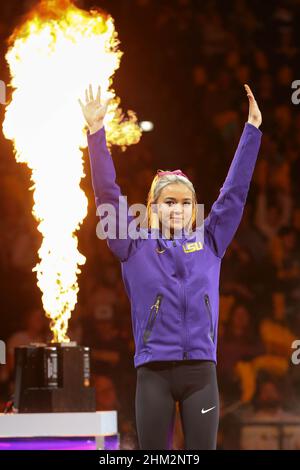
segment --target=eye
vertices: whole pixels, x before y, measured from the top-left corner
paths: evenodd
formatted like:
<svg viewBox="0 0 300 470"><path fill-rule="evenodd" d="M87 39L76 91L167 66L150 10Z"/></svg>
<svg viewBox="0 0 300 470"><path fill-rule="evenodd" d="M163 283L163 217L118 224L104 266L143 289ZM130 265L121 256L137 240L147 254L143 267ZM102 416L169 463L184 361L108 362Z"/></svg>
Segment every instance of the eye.
<svg viewBox="0 0 300 470"><path fill-rule="evenodd" d="M173 204L173 201L166 201L166 204L171 205L169 204Z"/></svg>
<svg viewBox="0 0 300 470"><path fill-rule="evenodd" d="M187 205L191 205L191 202L189 201L187 201L183 204Z"/></svg>

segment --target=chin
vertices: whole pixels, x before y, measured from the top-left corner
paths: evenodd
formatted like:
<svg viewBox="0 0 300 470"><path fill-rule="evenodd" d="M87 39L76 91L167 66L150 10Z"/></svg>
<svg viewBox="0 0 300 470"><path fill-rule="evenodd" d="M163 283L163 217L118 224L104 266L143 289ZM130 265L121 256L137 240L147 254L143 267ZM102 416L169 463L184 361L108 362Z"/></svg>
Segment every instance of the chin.
<svg viewBox="0 0 300 470"><path fill-rule="evenodd" d="M183 228L183 223L179 222L180 223L173 223L169 226L172 228L179 229L179 228Z"/></svg>

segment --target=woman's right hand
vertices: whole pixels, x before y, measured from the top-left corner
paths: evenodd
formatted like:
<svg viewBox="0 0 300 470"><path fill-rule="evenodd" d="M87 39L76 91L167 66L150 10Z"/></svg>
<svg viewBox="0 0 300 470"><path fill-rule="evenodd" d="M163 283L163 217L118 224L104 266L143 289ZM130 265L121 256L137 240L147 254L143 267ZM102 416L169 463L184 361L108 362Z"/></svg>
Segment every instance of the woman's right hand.
<svg viewBox="0 0 300 470"><path fill-rule="evenodd" d="M94 133L98 131L103 125L103 120L107 110L109 102L110 102L111 98L106 99L101 105L101 90L99 85L96 98L94 99L93 95L92 86L93 85L89 84L89 89L85 89L86 102L84 105L79 98L78 100L90 131L90 133Z"/></svg>

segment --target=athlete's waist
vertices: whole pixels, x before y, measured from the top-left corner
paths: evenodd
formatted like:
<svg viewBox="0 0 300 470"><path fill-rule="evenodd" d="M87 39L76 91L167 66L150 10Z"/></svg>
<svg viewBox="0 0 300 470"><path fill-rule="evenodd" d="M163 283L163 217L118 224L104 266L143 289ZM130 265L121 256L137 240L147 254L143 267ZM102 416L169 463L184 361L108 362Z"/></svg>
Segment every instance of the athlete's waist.
<svg viewBox="0 0 300 470"><path fill-rule="evenodd" d="M215 361L206 359L183 359L181 360L159 360L144 362L144 363L137 366L138 367L147 366L155 368L166 367L180 366L187 365L195 365L204 366L215 367L216 365Z"/></svg>

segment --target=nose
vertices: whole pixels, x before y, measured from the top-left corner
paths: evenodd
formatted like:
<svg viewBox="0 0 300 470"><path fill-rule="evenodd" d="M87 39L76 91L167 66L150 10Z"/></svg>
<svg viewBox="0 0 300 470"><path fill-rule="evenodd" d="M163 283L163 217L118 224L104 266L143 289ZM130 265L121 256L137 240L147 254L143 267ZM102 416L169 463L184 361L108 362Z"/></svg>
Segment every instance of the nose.
<svg viewBox="0 0 300 470"><path fill-rule="evenodd" d="M175 205L173 209L172 216L172 217L181 218L182 216L182 209L180 204L179 203Z"/></svg>

